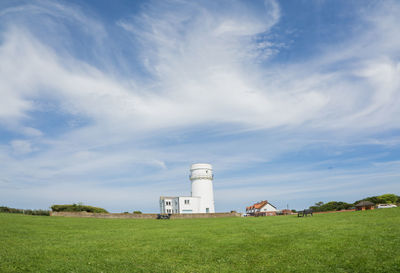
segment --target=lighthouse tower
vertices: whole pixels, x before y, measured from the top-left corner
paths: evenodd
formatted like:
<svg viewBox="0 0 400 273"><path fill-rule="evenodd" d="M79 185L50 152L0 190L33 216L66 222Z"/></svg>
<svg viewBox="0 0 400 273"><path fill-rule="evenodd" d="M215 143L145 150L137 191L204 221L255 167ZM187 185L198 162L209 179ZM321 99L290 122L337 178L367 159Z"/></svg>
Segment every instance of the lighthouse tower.
<svg viewBox="0 0 400 273"><path fill-rule="evenodd" d="M215 213L214 203L213 184L213 178L212 167L210 164L199 163L191 165L190 173L191 171L190 178L191 182L192 194L191 192L192 197L199 197L199 213Z"/></svg>

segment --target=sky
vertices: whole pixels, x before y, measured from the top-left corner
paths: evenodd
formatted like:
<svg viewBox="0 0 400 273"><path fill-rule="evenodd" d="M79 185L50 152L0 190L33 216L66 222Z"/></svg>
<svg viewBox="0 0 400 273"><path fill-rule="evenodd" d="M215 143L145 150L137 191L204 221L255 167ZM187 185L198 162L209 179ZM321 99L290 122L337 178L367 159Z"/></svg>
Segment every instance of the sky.
<svg viewBox="0 0 400 273"><path fill-rule="evenodd" d="M204 1L169 0L163 1L34 1L2 0L0 4L0 205L19 208L46 209L55 204L82 203L105 208L112 212L134 211L159 212L159 196L184 196L190 194L189 168L192 163L209 163L213 165L215 203L216 211L244 211L245 207L261 200L267 200L278 208L304 209L317 202L338 201L353 202L368 196L400 192L400 1L343 0L239 1L234 0Z"/></svg>

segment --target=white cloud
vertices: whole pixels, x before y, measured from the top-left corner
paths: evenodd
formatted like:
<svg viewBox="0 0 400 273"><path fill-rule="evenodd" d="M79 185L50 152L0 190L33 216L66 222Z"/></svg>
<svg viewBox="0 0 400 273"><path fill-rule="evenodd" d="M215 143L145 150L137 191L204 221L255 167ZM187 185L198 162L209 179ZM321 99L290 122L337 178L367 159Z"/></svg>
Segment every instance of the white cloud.
<svg viewBox="0 0 400 273"><path fill-rule="evenodd" d="M3 64L1 84L3 94L6 99L2 101L0 116L4 122L12 120L20 121L27 117L27 112L35 110L35 104L32 99L39 99L45 96L59 101L62 110L75 115L82 115L103 126L117 126L128 130L159 129L169 127L193 126L197 124L218 123L257 128L271 128L279 126L295 126L309 122L323 128L344 126L348 128L361 127L368 128L380 125L389 114L397 114L396 104L399 100L398 63L392 60L390 55L379 61L375 56L354 62L359 67L354 72L345 67L342 71L321 72L319 68L330 63L304 64L300 72L298 65L286 68L285 74L272 68L255 65L250 53L252 40L246 36L267 31L279 21L279 9L273 1L264 14L256 16L248 11L237 8L218 17L214 12L195 5L182 5L181 9L166 10L161 14L151 9L130 22L126 20L118 22L143 44L141 55L155 81L154 85L133 85L115 78L86 63L68 56L60 56L21 28L11 28L4 36L4 42L0 49L0 57ZM395 121L387 126L397 127ZM142 28L133 27L139 22ZM227 31L225 26L229 26L233 31ZM181 11L187 16L182 19ZM57 12L64 10L58 6ZM241 16L236 16L239 9ZM357 51L352 58L357 58Z"/></svg>
<svg viewBox="0 0 400 273"><path fill-rule="evenodd" d="M369 26L353 38L327 49L315 58L301 63L290 63L283 67L267 62L277 52L271 49L283 47L268 40L254 42L254 35L271 32L280 21L280 9L275 1L268 1L260 8L255 10L242 3L233 3L222 12L215 8L216 3L199 3L179 1L172 7L162 2L154 2L137 15L119 20L117 24L124 30L130 44L124 45L139 55L137 62L147 68L146 80L140 81L110 72L113 64L107 63L109 56L104 56L105 67L97 66L66 47L59 51L62 38L54 35L50 41L35 32L33 15L47 14L53 34L66 21L90 36L99 37L92 51L105 46L103 38L110 35L102 24L72 7L61 4L30 5L5 10L0 14L6 30L2 32L0 52L0 124L9 130L24 134L28 140L15 139L10 142L11 147L0 147L0 157L6 165L0 167L2 177L15 186L40 185L45 188L52 184L79 185L83 188L98 187L100 200L104 193L103 184L115 184L120 185L145 183L167 192L186 184L186 167L193 161L212 161L221 173L231 168L245 169L249 166L268 162L278 156L314 142L337 142L343 134L356 143L361 138L369 139L379 131L398 129L400 124L400 98L399 55L400 41L397 27L400 23L396 13L400 5L386 6L377 11L370 11L360 19ZM68 125L79 119L86 121L82 126L71 126L56 136L50 136L45 130L30 124L35 118L35 112L48 110L48 116L54 113L71 115ZM206 137L236 136L249 131L263 132L258 141L246 136L228 140L207 141ZM28 158L18 158L14 156L27 154L40 147L40 153ZM266 59L259 63L260 50L269 50ZM45 109L43 101L50 101L56 105L55 109ZM237 186L243 186L245 177L240 177ZM258 189L249 187L248 191L254 194ZM283 187L276 187L276 194L283 191ZM124 190L115 189L115 195ZM187 133L192 140L185 139Z"/></svg>
<svg viewBox="0 0 400 273"><path fill-rule="evenodd" d="M21 140L14 140L10 143L12 148L14 152L14 153L19 154L26 154L32 152L33 150L29 141Z"/></svg>

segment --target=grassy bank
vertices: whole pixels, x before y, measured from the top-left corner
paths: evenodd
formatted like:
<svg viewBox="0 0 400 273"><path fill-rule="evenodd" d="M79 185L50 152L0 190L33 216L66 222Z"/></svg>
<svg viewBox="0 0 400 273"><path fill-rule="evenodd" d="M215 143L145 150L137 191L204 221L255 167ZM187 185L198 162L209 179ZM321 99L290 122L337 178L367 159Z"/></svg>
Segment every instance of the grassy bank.
<svg viewBox="0 0 400 273"><path fill-rule="evenodd" d="M294 216L285 216L250 218L195 219L176 220L95 219L32 216L7 214L0 214L0 272L7 272L400 272L400 208L371 211L321 214L305 218L298 218Z"/></svg>

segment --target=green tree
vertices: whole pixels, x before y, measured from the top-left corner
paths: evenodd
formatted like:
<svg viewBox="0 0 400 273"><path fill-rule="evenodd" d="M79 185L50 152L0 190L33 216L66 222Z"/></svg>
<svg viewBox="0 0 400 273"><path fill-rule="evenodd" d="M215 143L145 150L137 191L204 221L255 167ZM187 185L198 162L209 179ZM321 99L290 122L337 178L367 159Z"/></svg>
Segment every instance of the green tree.
<svg viewBox="0 0 400 273"><path fill-rule="evenodd" d="M394 194L384 194L380 196L375 196L367 197L363 199L359 200L354 203L355 204L359 203L361 201L369 201L375 204L386 203L400 203L400 196L398 196Z"/></svg>
<svg viewBox="0 0 400 273"><path fill-rule="evenodd" d="M312 206L309 208L316 212L323 211L332 211L348 209L354 205L345 202L337 201L331 201L329 202L324 204L323 202L319 202L314 205L316 206Z"/></svg>
<svg viewBox="0 0 400 273"><path fill-rule="evenodd" d="M394 194L384 194L380 196L379 195L379 199L383 200L382 201L382 203L396 203L396 202L398 198L398 196Z"/></svg>

